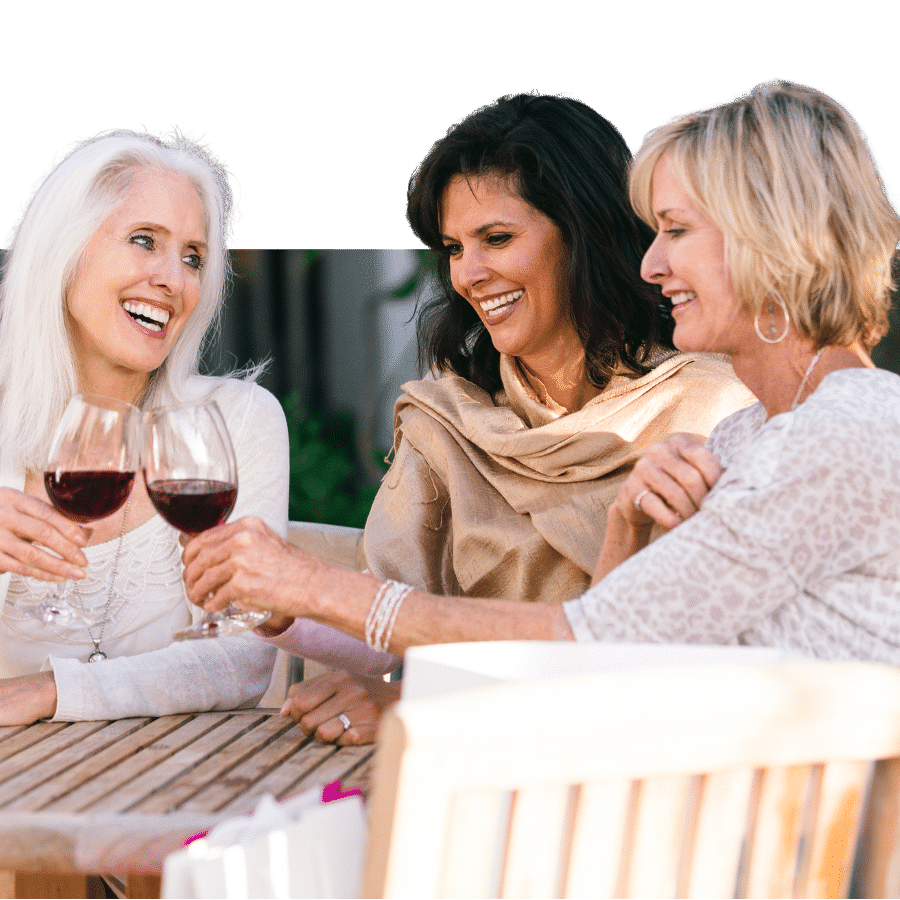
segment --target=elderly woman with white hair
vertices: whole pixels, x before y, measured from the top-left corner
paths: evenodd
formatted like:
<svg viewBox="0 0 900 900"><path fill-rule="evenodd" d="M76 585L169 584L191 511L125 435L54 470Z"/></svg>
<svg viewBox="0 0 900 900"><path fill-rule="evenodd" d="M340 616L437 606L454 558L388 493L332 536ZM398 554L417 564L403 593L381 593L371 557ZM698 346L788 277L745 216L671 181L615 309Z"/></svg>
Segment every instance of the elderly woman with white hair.
<svg viewBox="0 0 900 900"><path fill-rule="evenodd" d="M78 146L51 172L32 198L10 248L0 292L0 635L0 724L16 724L54 716L60 720L100 719L253 706L269 684L275 651L250 635L173 644L172 633L190 623L197 611L184 601L178 534L156 514L141 479L136 479L127 503L117 512L83 529L50 506L42 478L50 438L70 397L79 392L102 394L145 408L211 398L221 407L236 449L240 485L236 514L254 514L280 535L287 533L287 431L278 401L252 381L199 376L198 359L202 340L220 312L228 266L225 244L232 200L225 171L204 149L177 134L171 141L125 131L103 134ZM54 593L57 582L75 578L73 602L100 621L74 629L46 623L28 614L29 605Z"/></svg>
<svg viewBox="0 0 900 900"><path fill-rule="evenodd" d="M900 237L900 220L886 199L878 173L857 124L837 102L815 90L787 83L763 84L732 103L685 117L652 133L636 158L631 176L631 201L657 233L643 260L642 273L673 304L674 344L681 350L725 353L758 402L720 422L706 443L695 436L674 437L643 456L623 484L608 514L605 541L593 584L583 595L559 605L434 596L360 574L336 571L294 549L255 519L221 526L195 538L184 549L190 599L214 611L230 602L323 621L397 654L416 644L493 639L541 639L763 645L823 658L867 659L900 665L900 376L874 368L868 352L887 328L891 260ZM647 545L654 520L671 531Z"/></svg>

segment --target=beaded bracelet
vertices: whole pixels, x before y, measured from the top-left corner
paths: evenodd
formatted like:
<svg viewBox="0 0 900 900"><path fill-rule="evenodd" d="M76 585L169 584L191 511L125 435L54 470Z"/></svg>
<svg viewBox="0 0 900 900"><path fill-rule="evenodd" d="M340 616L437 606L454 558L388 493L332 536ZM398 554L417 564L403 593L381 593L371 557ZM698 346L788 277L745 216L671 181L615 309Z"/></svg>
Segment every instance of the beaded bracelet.
<svg viewBox="0 0 900 900"><path fill-rule="evenodd" d="M412 590L412 586L390 580L381 585L374 599L365 623L365 637L367 645L377 651L383 652L387 651L395 621L401 604L405 598Z"/></svg>

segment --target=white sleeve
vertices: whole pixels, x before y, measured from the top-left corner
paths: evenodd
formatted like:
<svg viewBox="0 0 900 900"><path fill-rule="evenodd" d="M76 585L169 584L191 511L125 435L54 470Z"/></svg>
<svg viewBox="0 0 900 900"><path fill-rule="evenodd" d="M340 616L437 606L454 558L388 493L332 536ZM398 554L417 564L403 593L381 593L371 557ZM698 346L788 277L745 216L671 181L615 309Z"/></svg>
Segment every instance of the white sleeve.
<svg viewBox="0 0 900 900"><path fill-rule="evenodd" d="M50 662L56 678L58 700L55 721L68 721L112 718L255 706L268 686L276 653L275 649L251 634L170 644L136 656L115 658L94 664L51 657ZM244 515L257 515L279 534L286 536L289 473L287 426L280 405L270 393L253 384L228 380L212 393L225 417L237 456L239 484L238 499L231 520ZM200 609L191 606L192 617L199 617Z"/></svg>

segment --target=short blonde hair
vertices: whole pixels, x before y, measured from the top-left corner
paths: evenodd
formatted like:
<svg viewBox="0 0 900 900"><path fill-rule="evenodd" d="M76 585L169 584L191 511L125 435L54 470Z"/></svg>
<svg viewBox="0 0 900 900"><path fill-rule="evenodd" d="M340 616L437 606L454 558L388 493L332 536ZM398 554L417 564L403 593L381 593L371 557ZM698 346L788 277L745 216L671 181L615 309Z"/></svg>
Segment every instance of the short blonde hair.
<svg viewBox="0 0 900 900"><path fill-rule="evenodd" d="M785 82L759 84L747 96L715 108L685 116L650 133L636 157L630 175L630 196L637 213L656 229L652 208L652 173L664 153L687 192L724 233L726 261L734 293L746 303L752 315L760 314L767 300L784 301L797 332L820 346L828 344L846 346L860 340L870 349L887 330L891 283L891 260L900 239L900 219L890 205L868 147L855 121L839 104L819 91Z"/></svg>

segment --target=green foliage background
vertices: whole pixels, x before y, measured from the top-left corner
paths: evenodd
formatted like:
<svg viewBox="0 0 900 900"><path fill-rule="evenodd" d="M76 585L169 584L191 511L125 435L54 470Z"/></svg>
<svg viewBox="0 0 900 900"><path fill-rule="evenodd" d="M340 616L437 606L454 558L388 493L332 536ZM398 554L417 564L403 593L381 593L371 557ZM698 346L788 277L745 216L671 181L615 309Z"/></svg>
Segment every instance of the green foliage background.
<svg viewBox="0 0 900 900"><path fill-rule="evenodd" d="M312 412L302 404L297 394L292 393L282 401L288 427L290 450L289 518L294 521L305 521L363 528L379 485L366 480L357 464L355 427L351 416L337 411ZM383 471L387 470L382 453L374 453L374 460Z"/></svg>

